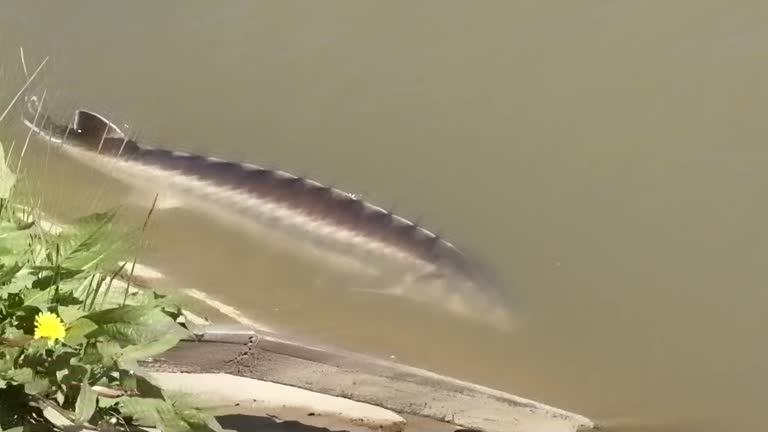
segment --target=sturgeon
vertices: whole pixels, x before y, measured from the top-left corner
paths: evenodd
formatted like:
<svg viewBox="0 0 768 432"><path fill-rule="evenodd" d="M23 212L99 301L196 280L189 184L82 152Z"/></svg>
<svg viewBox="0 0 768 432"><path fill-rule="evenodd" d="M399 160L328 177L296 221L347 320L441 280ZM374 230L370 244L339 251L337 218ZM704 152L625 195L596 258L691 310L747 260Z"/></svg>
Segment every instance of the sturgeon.
<svg viewBox="0 0 768 432"><path fill-rule="evenodd" d="M396 281L377 291L437 305L445 310L508 330L514 321L509 293L490 272L446 239L416 223L352 194L288 172L247 163L234 162L211 157L140 145L102 115L83 109L76 110L71 124L55 121L47 115L39 119L40 107L36 97L29 97L23 121L31 130L63 153L156 199L159 208L184 207L221 218L229 223L243 225L284 245L288 242L313 254L372 275L388 276Z"/></svg>

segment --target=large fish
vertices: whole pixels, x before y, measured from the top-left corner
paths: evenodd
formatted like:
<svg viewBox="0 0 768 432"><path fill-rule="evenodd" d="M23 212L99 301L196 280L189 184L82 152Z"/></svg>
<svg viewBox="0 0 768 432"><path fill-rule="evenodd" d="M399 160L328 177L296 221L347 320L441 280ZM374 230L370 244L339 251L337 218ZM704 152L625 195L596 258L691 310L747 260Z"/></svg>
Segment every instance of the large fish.
<svg viewBox="0 0 768 432"><path fill-rule="evenodd" d="M433 304L455 313L508 330L514 321L508 293L489 272L444 238L385 209L372 204L359 197L299 176L250 164L143 146L128 137L117 126L100 115L86 110L76 110L72 124L59 123L47 116L38 116L41 108L34 97L28 100L24 123L61 151L109 176L117 178L145 195L149 201L158 196L159 208L179 206L201 211L290 247L339 264L393 281L378 291Z"/></svg>

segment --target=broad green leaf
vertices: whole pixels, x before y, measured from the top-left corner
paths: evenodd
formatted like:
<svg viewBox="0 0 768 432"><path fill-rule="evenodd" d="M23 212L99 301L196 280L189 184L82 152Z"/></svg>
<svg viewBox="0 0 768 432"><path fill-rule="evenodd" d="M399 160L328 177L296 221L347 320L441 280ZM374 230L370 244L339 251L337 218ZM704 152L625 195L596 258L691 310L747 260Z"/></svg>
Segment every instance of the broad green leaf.
<svg viewBox="0 0 768 432"><path fill-rule="evenodd" d="M26 368L22 368L11 370L6 373L6 379L20 384L24 384L30 382L34 379L34 373L32 369L24 367Z"/></svg>
<svg viewBox="0 0 768 432"><path fill-rule="evenodd" d="M38 394L46 391L49 387L47 380L34 374L33 370L29 368L23 368L10 371L6 374L6 380L15 382L24 385L25 391L29 394Z"/></svg>
<svg viewBox="0 0 768 432"><path fill-rule="evenodd" d="M135 373L131 373L126 370L121 370L119 373L120 386L127 392L135 392L138 388L137 377Z"/></svg>
<svg viewBox="0 0 768 432"><path fill-rule="evenodd" d="M175 299L160 295L151 290L135 290L127 294L122 281L109 287L110 277L126 258L126 252L136 246L126 231L113 224L114 212L91 215L78 221L59 234L43 232L40 228L38 212L4 201L12 186L4 189L2 183L3 166L0 166L0 320L4 323L0 329L6 338L0 346L0 393L17 392L15 398L26 408L32 394L42 394L73 410L78 423L91 421L98 406L108 406L117 403L114 399L102 400L91 385L134 390L142 398L122 398L113 408L126 408L126 416L132 409L165 431L218 430L215 421L193 407L169 402L160 388L143 374L136 362L172 349L188 332L175 321L182 313ZM41 310L56 311L67 326L64 343L49 344L46 339L33 340L34 319ZM0 412L0 422L4 425L22 424L33 417L21 408L10 417ZM89 382L88 376L98 376L99 383ZM0 165L5 157L0 148Z"/></svg>
<svg viewBox="0 0 768 432"><path fill-rule="evenodd" d="M22 257L28 253L30 249L30 236L29 232L21 231L13 231L0 236L0 258L4 264L9 265L19 261Z"/></svg>
<svg viewBox="0 0 768 432"><path fill-rule="evenodd" d="M69 291L80 285L80 280L70 281L84 272L80 270L72 270L55 266L49 269L41 270L39 267L33 268L41 274L32 284L32 288L41 290L51 287L56 286L61 290ZM49 273L47 274L41 275L44 273Z"/></svg>
<svg viewBox="0 0 768 432"><path fill-rule="evenodd" d="M97 395L85 379L80 386L80 391L76 402L75 415L77 424L82 424L88 421L91 417L96 409Z"/></svg>
<svg viewBox="0 0 768 432"><path fill-rule="evenodd" d="M13 369L16 357L20 353L21 349L19 348L10 348L3 350L0 354L0 374L4 374Z"/></svg>
<svg viewBox="0 0 768 432"><path fill-rule="evenodd" d="M117 358L117 364L120 369L137 372L141 369L136 360L132 358L128 357L123 357L121 356Z"/></svg>
<svg viewBox="0 0 768 432"><path fill-rule="evenodd" d="M213 413L213 409L202 409L198 407L198 397L192 394L183 392L165 392L165 398L175 410L178 416L187 423L192 430L199 431L223 432L223 429L215 419Z"/></svg>
<svg viewBox="0 0 768 432"><path fill-rule="evenodd" d="M176 405L164 400L151 398L132 397L121 399L122 414L134 417L135 421L140 424L146 426L155 426L166 432L187 432L191 430L205 430L205 426L214 426L218 423L211 422L211 418L200 411L195 409L185 408L183 413L176 408ZM193 429L193 425L198 427Z"/></svg>
<svg viewBox="0 0 768 432"><path fill-rule="evenodd" d="M25 335L23 331L17 328L13 327L7 327L3 332L3 337L13 340L19 340L23 339Z"/></svg>
<svg viewBox="0 0 768 432"><path fill-rule="evenodd" d="M111 211L104 213L97 213L81 219L67 229L60 237L59 243L62 254L60 264L65 267L75 269L94 269L98 268L105 269L114 267L116 263L124 259L125 255L134 247L134 242L130 240L128 236L111 224L116 212Z"/></svg>
<svg viewBox="0 0 768 432"><path fill-rule="evenodd" d="M21 238L26 238L27 242L24 244L29 244L28 242L29 236L34 233L28 229L33 225L26 224L24 225L20 225L16 222L4 221L0 221L0 239L2 239L4 244L7 239L15 236L19 236Z"/></svg>
<svg viewBox="0 0 768 432"><path fill-rule="evenodd" d="M150 306L126 306L109 309L88 314L85 316L99 326L99 333L107 336L124 345L139 345L149 343L171 334L176 335L184 335L186 331L171 318L160 310Z"/></svg>
<svg viewBox="0 0 768 432"><path fill-rule="evenodd" d="M22 347L24 347L32 341L34 340L32 335L22 335L21 336L12 338L5 338L0 346L0 351L6 351L19 349Z"/></svg>
<svg viewBox="0 0 768 432"><path fill-rule="evenodd" d="M10 195L16 180L16 176L10 169L7 165L4 151L2 143L0 143L0 199L8 199Z"/></svg>
<svg viewBox="0 0 768 432"><path fill-rule="evenodd" d="M81 382L84 378L90 375L90 368L86 366L77 364L69 367L66 374L60 382L63 384L72 384Z"/></svg>
<svg viewBox="0 0 768 432"><path fill-rule="evenodd" d="M0 294L6 295L18 293L27 288L31 287L36 278L33 274L26 272L20 272L5 286L0 289Z"/></svg>
<svg viewBox="0 0 768 432"><path fill-rule="evenodd" d="M9 282L23 269L23 265L17 264L19 263L15 263L9 266L4 266L0 272L0 284L4 284Z"/></svg>
<svg viewBox="0 0 768 432"><path fill-rule="evenodd" d="M2 238L6 235L16 233L20 231L25 231L29 228L30 224L25 224L23 227L18 224L13 222L5 221L0 221L0 238Z"/></svg>
<svg viewBox="0 0 768 432"><path fill-rule="evenodd" d="M43 289L34 289L24 290L22 293L23 302L24 306L28 306L35 307L41 310L45 310L55 305L60 306L73 305L81 302L73 296L70 289L71 283L69 285L65 282L57 286L53 285Z"/></svg>
<svg viewBox="0 0 768 432"><path fill-rule="evenodd" d="M32 339L26 346L26 352L27 356L33 355L38 355L42 358L45 354L48 349L51 348L51 344L47 338Z"/></svg>
<svg viewBox="0 0 768 432"><path fill-rule="evenodd" d="M120 405L122 414L126 416L130 416L134 418L134 422L140 425L149 426L157 426L160 421L158 413L158 409L163 406L168 406L167 402L161 399L137 397L125 397L120 399Z"/></svg>
<svg viewBox="0 0 768 432"><path fill-rule="evenodd" d="M38 394L46 392L50 389L50 385L47 379L36 376L31 382L24 384L25 390L28 394Z"/></svg>
<svg viewBox="0 0 768 432"><path fill-rule="evenodd" d="M97 406L100 408L109 408L114 407L119 404L119 400L115 398L98 396L97 401Z"/></svg>
<svg viewBox="0 0 768 432"><path fill-rule="evenodd" d="M133 345L125 347L122 351L122 359L142 360L165 352L177 345L182 336L181 332L173 332L154 341L139 345Z"/></svg>
<svg viewBox="0 0 768 432"><path fill-rule="evenodd" d="M58 382L63 385L67 385L78 384L84 380L90 373L90 368L79 363L78 359L81 353L69 351L56 356L50 364L49 370L55 370Z"/></svg>
<svg viewBox="0 0 768 432"><path fill-rule="evenodd" d="M111 340L101 341L97 343L98 350L102 357L102 363L106 365L112 365L120 358L121 354L121 348L119 344L115 341Z"/></svg>
<svg viewBox="0 0 768 432"><path fill-rule="evenodd" d="M130 374L135 377L136 389L143 397L154 398L163 398L163 392L161 388L157 384L157 383L150 380L148 376L136 374Z"/></svg>
<svg viewBox="0 0 768 432"><path fill-rule="evenodd" d="M190 425L186 423L179 413L175 409L172 405L166 403L166 404L158 406L157 410L157 414L159 418L159 423L157 426L161 428L164 432L187 432L191 430Z"/></svg>
<svg viewBox="0 0 768 432"><path fill-rule="evenodd" d="M33 306L38 308L42 310L47 309L56 291L56 287L54 286L49 287L49 288L41 290L29 290L23 294L23 301L25 306Z"/></svg>
<svg viewBox="0 0 768 432"><path fill-rule="evenodd" d="M117 399L108 397L103 397L99 396L98 398L97 396L97 406L100 408L108 408L116 406L119 402Z"/></svg>
<svg viewBox="0 0 768 432"><path fill-rule="evenodd" d="M99 327L87 318L82 317L75 320L67 329L65 334L64 343L71 345L78 345L85 342L89 335Z"/></svg>
<svg viewBox="0 0 768 432"><path fill-rule="evenodd" d="M116 307L88 313L88 318L101 325L106 324L130 322L145 319L145 317L153 312L153 308L148 306L140 306L128 305L126 306Z"/></svg>
<svg viewBox="0 0 768 432"><path fill-rule="evenodd" d="M78 308L67 306L59 306L58 311L59 315L65 324L69 324L80 318L87 313Z"/></svg>
<svg viewBox="0 0 768 432"><path fill-rule="evenodd" d="M97 301L97 305L100 309L115 308L125 305L140 306L151 306L157 309L162 307L151 291L142 289L137 289L132 285L127 297L126 294L126 285L124 281L119 279L115 279L109 288L109 280L106 281Z"/></svg>
<svg viewBox="0 0 768 432"><path fill-rule="evenodd" d="M92 365L103 365L107 367L112 366L103 362L103 357L98 348L98 344L95 340L91 339L86 342L85 346L82 350L82 354L78 362L79 364Z"/></svg>

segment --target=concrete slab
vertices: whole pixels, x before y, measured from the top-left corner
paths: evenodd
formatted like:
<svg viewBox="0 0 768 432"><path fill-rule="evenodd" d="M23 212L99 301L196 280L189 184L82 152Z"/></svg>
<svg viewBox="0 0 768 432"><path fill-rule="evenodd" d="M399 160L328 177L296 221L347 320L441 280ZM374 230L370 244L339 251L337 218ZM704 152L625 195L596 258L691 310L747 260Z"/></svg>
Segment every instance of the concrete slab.
<svg viewBox="0 0 768 432"><path fill-rule="evenodd" d="M341 431L358 432L401 432L405 430L406 421L400 416L388 410L375 406L346 399L279 384L221 373L168 373L160 372L151 374L154 380L162 388L198 395L198 401L201 406L213 408L218 415L237 414L275 418L285 421L296 421L306 425Z"/></svg>
<svg viewBox="0 0 768 432"><path fill-rule="evenodd" d="M210 328L196 341L184 341L175 348L145 365L149 370L163 372L211 373L219 372L292 386L382 407L402 415L412 415L462 427L490 432L572 432L594 429L594 423L585 417L524 398L474 384L461 381L409 366L332 348L313 345L307 342L272 333L226 327L222 328Z"/></svg>

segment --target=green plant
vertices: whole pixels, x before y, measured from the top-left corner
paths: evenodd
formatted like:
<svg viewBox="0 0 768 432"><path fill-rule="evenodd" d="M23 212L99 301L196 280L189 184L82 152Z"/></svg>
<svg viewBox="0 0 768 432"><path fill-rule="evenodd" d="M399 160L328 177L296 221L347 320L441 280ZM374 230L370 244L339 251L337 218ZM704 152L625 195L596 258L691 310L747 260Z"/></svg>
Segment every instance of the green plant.
<svg viewBox="0 0 768 432"><path fill-rule="evenodd" d="M126 269L120 263L134 248L133 233L118 228L114 222L114 212L90 215L56 233L43 229L33 210L13 203L12 194L15 177L5 164L5 158L0 145L0 429L5 430L133 430L139 426L158 427L165 431L204 431L221 429L213 417L184 399L167 393L153 383L138 365L139 361L159 354L175 346L188 332L183 323L183 312L171 299L149 290L132 290L116 277Z"/></svg>

